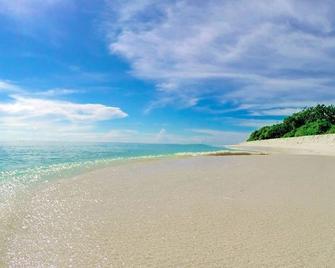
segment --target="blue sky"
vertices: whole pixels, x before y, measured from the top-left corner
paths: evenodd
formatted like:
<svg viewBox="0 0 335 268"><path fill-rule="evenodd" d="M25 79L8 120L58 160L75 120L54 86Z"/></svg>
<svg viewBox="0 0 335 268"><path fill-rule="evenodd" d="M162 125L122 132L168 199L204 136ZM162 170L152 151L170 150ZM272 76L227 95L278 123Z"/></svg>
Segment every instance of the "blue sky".
<svg viewBox="0 0 335 268"><path fill-rule="evenodd" d="M189 0L177 1L127 0L0 0L0 140L63 140L140 142L229 144L241 141L255 128L281 120L286 115L317 103L334 104L335 100L335 5L332 1L286 0L211 0L207 1Z"/></svg>

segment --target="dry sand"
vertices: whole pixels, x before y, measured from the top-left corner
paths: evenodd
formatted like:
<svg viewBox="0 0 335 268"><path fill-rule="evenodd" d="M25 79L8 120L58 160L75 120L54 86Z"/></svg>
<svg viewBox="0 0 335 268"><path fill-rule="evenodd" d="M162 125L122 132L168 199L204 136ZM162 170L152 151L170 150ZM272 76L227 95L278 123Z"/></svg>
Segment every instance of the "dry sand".
<svg viewBox="0 0 335 268"><path fill-rule="evenodd" d="M20 209L21 214L11 226L10 235L3 245L2 266L21 267L295 267L335 267L335 171L334 158L329 156L274 154L272 155L230 156L225 157L213 156L190 157L143 161L136 161L91 172L73 179L51 183L36 190Z"/></svg>
<svg viewBox="0 0 335 268"><path fill-rule="evenodd" d="M329 134L325 135L320 135L299 137L287 138L273 139L258 141L249 142L245 142L233 147L240 149L251 149L274 153L278 152L283 153L303 154L322 155L335 155L335 134Z"/></svg>

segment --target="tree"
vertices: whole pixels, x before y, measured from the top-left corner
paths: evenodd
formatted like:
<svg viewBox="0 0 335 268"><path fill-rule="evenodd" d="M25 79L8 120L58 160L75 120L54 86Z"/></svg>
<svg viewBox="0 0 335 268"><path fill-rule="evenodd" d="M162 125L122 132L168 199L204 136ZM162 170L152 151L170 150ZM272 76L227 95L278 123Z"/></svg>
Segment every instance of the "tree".
<svg viewBox="0 0 335 268"><path fill-rule="evenodd" d="M266 126L259 129L251 133L250 138L249 136L248 141L268 139L276 138L289 137L311 135L323 134L328 133L335 133L335 105L330 105L328 106L319 104L318 106L306 108L299 112L295 113L288 117L284 119L282 123L277 124L270 126Z"/></svg>

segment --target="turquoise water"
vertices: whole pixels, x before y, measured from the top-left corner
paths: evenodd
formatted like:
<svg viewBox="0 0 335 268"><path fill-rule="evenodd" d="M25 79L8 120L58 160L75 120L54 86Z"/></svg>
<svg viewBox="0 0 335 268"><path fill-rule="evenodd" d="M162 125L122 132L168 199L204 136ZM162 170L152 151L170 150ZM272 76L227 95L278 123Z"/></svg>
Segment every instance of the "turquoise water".
<svg viewBox="0 0 335 268"><path fill-rule="evenodd" d="M37 186L59 178L65 179L93 169L110 165L119 161L126 162L130 159L163 157L181 154L209 152L223 150L223 147L216 147L204 145L179 145L147 144L93 143L76 143L66 143L30 144L26 143L14 144L0 144L0 241L4 241L12 232L12 226L14 221L21 218L26 204L34 195L34 190L39 188Z"/></svg>
<svg viewBox="0 0 335 268"><path fill-rule="evenodd" d="M3 189L0 189L0 195L6 192L14 191L18 185L25 185L48 180L52 178L75 175L83 171L110 164L112 161L146 157L155 157L168 156L185 153L197 153L217 151L225 148L199 144L186 145L162 144L100 143L79 143L75 144L71 143L57 143L35 144L22 143L20 144L4 144L0 145L0 182Z"/></svg>

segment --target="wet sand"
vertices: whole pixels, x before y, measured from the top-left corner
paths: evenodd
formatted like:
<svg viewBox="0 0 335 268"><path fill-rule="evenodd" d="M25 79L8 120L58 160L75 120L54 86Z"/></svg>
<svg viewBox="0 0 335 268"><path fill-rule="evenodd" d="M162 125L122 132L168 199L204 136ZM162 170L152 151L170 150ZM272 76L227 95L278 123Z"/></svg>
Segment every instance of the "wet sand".
<svg viewBox="0 0 335 268"><path fill-rule="evenodd" d="M335 265L335 172L334 157L326 156L274 154L275 155L215 156L187 157L145 161L135 161L90 172L72 179L49 183L36 189L18 210L20 214L10 226L10 235L3 244L1 258L2 266L21 267L331 267Z"/></svg>

